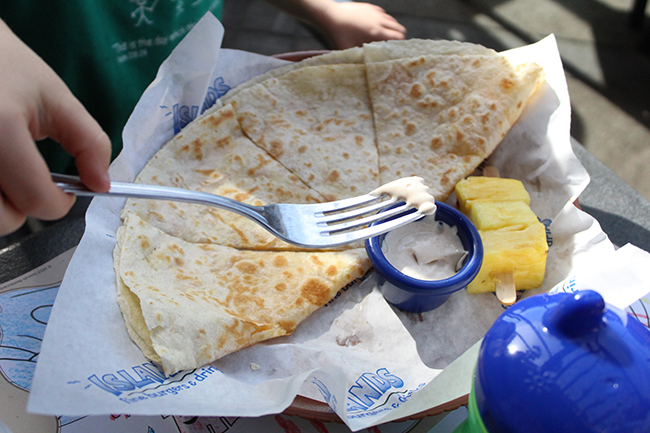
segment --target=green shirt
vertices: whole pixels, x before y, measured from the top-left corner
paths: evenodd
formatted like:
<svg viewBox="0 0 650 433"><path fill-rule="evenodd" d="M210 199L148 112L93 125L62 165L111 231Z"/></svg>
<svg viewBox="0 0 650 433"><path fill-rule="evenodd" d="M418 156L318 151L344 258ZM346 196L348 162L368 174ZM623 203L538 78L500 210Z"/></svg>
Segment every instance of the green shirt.
<svg viewBox="0 0 650 433"><path fill-rule="evenodd" d="M0 16L18 36L53 68L109 135L113 145L113 159L122 148L121 136L122 130L141 95L155 77L159 67L182 38L207 11L220 18L223 0L132 0L126 1L104 0L54 0L45 2L37 0L16 0L12 1L0 1ZM54 172L74 172L73 159L57 144L46 140L39 143L39 148Z"/></svg>

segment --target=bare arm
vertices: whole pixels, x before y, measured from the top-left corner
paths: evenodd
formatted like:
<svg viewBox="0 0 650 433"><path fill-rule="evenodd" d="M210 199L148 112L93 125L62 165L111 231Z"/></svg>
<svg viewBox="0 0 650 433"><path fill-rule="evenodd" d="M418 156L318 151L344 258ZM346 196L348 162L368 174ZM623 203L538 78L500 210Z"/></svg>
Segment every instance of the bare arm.
<svg viewBox="0 0 650 433"><path fill-rule="evenodd" d="M38 151L35 141L49 137L60 143L67 152L74 156L79 173L85 184L93 190L104 191L109 188L108 167L110 162L111 144L107 135L50 67L12 33L6 24L0 20L0 235L9 233L20 227L28 215L47 220L63 217L74 203L74 197L64 193L52 183L46 163Z"/></svg>
<svg viewBox="0 0 650 433"><path fill-rule="evenodd" d="M289 14L311 25L323 33L338 50L360 45L368 42L395 39L405 39L406 29L394 18L378 6L366 3L349 2L339 3L332 0L265 0L269 3Z"/></svg>

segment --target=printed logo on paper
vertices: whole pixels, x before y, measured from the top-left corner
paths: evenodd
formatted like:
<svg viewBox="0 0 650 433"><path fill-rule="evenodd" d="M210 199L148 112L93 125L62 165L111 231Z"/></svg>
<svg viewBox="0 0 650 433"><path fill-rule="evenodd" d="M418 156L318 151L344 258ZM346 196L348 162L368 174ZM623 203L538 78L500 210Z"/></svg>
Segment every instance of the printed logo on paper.
<svg viewBox="0 0 650 433"><path fill-rule="evenodd" d="M177 395L193 388L220 371L212 366L206 366L196 370L179 372L167 378L151 361L130 368L101 374L94 374L87 378L89 383L84 389L98 388L115 396L121 401L130 404L162 397Z"/></svg>
<svg viewBox="0 0 650 433"><path fill-rule="evenodd" d="M360 418L378 415L383 412L396 409L409 400L415 392L424 387L425 383L421 383L414 389L405 389L405 382L398 376L392 373L386 368L381 368L373 372L363 373L348 390L346 403L348 418ZM312 377L312 383L317 386L325 401L336 411L336 398L322 381Z"/></svg>
<svg viewBox="0 0 650 433"><path fill-rule="evenodd" d="M385 411L389 411L397 408L410 399L414 392L422 388L426 384L422 383L415 389L406 389L404 381L396 375L391 374L387 368L382 368L373 373L371 372L362 374L348 390L347 404L348 418L360 418L369 416L373 416Z"/></svg>
<svg viewBox="0 0 650 433"><path fill-rule="evenodd" d="M174 134L178 134L181 130L195 119L200 114L204 112L214 105L219 98L224 95L230 90L230 86L227 85L222 77L218 77L214 81L212 86L208 88L202 107L196 106L190 106L175 104L172 111L173 117Z"/></svg>

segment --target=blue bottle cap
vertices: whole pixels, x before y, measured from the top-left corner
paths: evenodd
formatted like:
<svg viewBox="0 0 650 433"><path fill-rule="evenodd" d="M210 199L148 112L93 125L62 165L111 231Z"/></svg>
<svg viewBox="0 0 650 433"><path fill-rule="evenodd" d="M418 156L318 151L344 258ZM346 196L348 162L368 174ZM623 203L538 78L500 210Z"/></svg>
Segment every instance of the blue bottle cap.
<svg viewBox="0 0 650 433"><path fill-rule="evenodd" d="M504 312L486 334L480 350L474 385L477 407L484 424L490 433L613 432L650 432L650 331L635 319L619 309L605 303L601 295L594 291L587 290L578 292L536 295L519 302Z"/></svg>

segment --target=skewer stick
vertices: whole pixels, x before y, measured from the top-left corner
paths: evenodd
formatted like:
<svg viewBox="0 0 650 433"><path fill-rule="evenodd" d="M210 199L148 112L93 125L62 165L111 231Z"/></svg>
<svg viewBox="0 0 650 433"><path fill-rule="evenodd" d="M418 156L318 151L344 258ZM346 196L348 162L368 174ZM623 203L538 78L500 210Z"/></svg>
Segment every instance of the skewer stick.
<svg viewBox="0 0 650 433"><path fill-rule="evenodd" d="M505 272L500 272L495 275L496 283L496 294L497 298L502 304L507 305L513 305L516 301L516 290L514 280L514 275L512 271Z"/></svg>
<svg viewBox="0 0 650 433"><path fill-rule="evenodd" d="M495 291L497 297L502 304L507 305L513 305L516 301L516 289L514 281L514 275L512 271L508 271L504 272L501 272L495 275L496 283ZM500 172L498 168L494 166L489 165L484 167L483 174L486 177L500 177Z"/></svg>
<svg viewBox="0 0 650 433"><path fill-rule="evenodd" d="M498 168L494 166L485 166L483 170L483 176L488 177L494 177L499 178L500 176L500 172Z"/></svg>

